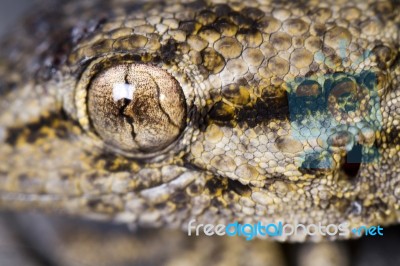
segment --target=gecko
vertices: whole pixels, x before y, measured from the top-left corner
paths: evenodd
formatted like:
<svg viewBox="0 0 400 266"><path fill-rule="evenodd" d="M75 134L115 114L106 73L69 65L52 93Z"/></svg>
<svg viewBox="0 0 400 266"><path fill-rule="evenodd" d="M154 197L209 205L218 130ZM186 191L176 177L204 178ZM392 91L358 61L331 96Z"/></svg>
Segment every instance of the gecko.
<svg viewBox="0 0 400 266"><path fill-rule="evenodd" d="M232 1L228 0L95 1L46 1L35 8L2 42L0 55L0 205L3 210L24 211L31 210L129 225L133 228L160 228L186 231L189 221L214 224L272 222L315 224L334 224L347 223L353 226L393 225L400 221L400 123L399 4L395 1ZM317 234L313 236L289 236L279 240L283 242L314 242L349 239L356 236L334 236ZM276 245L262 240L255 240L260 245Z"/></svg>

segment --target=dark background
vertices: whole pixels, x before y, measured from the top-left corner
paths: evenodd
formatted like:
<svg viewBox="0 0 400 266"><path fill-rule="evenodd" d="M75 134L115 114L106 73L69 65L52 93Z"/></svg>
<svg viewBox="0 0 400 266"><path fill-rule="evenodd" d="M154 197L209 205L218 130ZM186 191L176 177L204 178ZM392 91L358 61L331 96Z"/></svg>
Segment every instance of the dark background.
<svg viewBox="0 0 400 266"><path fill-rule="evenodd" d="M7 30L12 30L14 23L16 23L20 18L26 10L35 5L36 0L1 0L0 3L0 37L2 37Z"/></svg>

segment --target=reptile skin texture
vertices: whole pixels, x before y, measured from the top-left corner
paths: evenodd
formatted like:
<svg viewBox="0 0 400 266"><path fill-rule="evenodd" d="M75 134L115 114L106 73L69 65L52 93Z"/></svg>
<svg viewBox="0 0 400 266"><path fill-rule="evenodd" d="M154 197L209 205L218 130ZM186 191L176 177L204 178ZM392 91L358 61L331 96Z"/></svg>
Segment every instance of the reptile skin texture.
<svg viewBox="0 0 400 266"><path fill-rule="evenodd" d="M195 219L197 223L227 224L232 222L249 223L273 223L334 224L347 223L351 226L396 225L400 220L400 29L400 4L396 1L334 1L214 0L210 1L172 0L160 1L86 0L80 1L43 1L0 44L0 206L19 228L17 234L37 245L36 251L49 265L212 265L287 265L287 255L278 242L322 242L301 246L295 265L350 265L343 240L354 238L351 234L343 236L295 236L246 242L243 238L186 237L188 221ZM53 217L21 214L32 210L57 216ZM88 226L88 220L101 220L100 225ZM95 230L109 232L102 235L89 233ZM117 229L104 229L105 224L113 224Z"/></svg>

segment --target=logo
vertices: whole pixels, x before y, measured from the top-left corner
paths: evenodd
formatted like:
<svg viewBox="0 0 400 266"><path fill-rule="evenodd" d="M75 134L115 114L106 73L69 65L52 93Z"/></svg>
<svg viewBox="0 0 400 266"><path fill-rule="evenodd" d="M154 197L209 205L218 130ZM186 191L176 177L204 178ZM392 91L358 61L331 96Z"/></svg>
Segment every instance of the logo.
<svg viewBox="0 0 400 266"><path fill-rule="evenodd" d="M300 223L292 224L285 224L280 221L276 223L263 224L259 222L255 224L251 224L247 223L243 224L236 222L230 223L226 225L222 224L213 225L213 224L196 224L196 220L192 219L188 224L188 236L192 236L192 232L197 237L201 233L207 236L214 236L212 235L222 236L226 235L231 237L234 236L244 236L248 241L253 239L258 236L263 237L267 236L272 237L286 237L295 235L312 236L318 235L327 236L347 236L351 234L358 236L383 236L383 228L380 226L373 226L369 227L363 226L356 228L350 229L349 224L347 223L323 225L321 223L305 225Z"/></svg>

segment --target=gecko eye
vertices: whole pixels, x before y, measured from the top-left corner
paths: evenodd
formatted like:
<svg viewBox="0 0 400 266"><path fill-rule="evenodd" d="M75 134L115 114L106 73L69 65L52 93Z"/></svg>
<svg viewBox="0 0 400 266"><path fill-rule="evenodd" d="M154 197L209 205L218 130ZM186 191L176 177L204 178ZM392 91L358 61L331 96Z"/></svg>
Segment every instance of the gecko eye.
<svg viewBox="0 0 400 266"><path fill-rule="evenodd" d="M88 111L90 120L95 130L105 143L126 151L148 153L163 149L176 140L186 125L186 106L185 97L179 83L167 72L154 66L142 64L119 64L104 70L92 79L88 89Z"/></svg>

